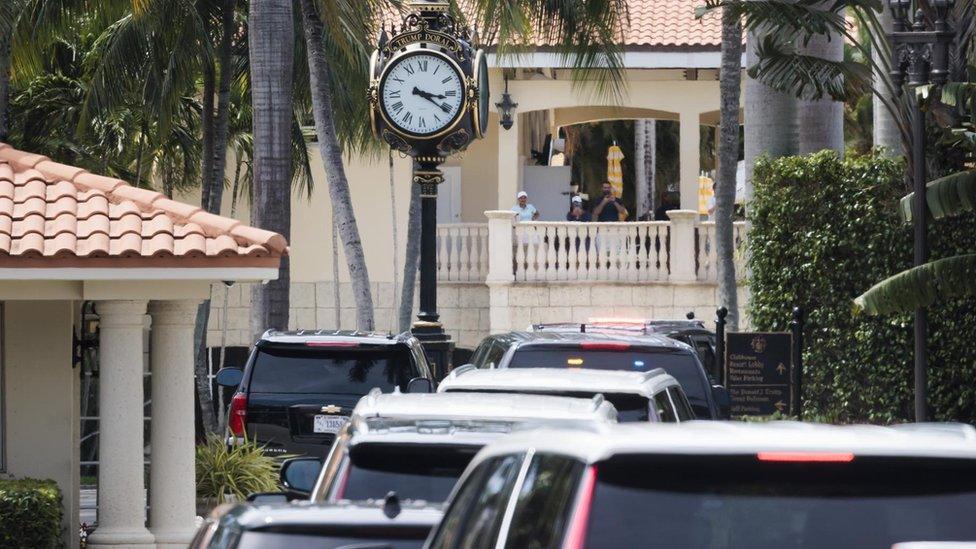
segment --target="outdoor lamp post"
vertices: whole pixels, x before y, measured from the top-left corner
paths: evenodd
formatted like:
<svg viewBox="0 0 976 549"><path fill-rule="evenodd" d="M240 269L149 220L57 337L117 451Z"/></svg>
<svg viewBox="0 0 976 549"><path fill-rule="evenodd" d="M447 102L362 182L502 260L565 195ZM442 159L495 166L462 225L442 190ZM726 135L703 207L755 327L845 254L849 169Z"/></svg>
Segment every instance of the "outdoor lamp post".
<svg viewBox="0 0 976 549"><path fill-rule="evenodd" d="M931 27L922 10L918 9L912 14L912 0L887 0L894 19L891 36L892 56L891 77L894 84L899 87L905 86L912 91L917 87L929 85L942 86L949 80L949 50L954 38L954 32L949 28L948 17L955 0L928 0L932 13ZM914 230L914 266L925 265L929 256L927 232L928 212L926 204L926 187L927 181L925 151L926 119L917 95L911 99L911 111L908 118L912 131L911 161L914 195L913 208ZM927 311L921 307L915 310L914 336L915 412L916 421L925 421L927 417L927 373L928 359L926 346L928 327Z"/></svg>
<svg viewBox="0 0 976 549"><path fill-rule="evenodd" d="M497 109L500 117L500 122L499 122L503 129L510 130L513 126L514 122L513 118L514 110L518 108L518 103L513 102L508 89L508 77L505 80L505 89L502 96L502 101L495 103Z"/></svg>

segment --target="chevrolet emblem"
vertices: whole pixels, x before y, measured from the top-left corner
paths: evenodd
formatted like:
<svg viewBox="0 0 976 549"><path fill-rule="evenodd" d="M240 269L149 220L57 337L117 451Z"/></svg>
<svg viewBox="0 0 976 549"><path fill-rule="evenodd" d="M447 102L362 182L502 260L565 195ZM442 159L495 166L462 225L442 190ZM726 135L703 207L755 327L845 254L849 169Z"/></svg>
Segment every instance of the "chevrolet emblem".
<svg viewBox="0 0 976 549"><path fill-rule="evenodd" d="M319 410L323 413L332 414L337 414L341 412L341 407L335 405L329 404L331 405L324 406Z"/></svg>

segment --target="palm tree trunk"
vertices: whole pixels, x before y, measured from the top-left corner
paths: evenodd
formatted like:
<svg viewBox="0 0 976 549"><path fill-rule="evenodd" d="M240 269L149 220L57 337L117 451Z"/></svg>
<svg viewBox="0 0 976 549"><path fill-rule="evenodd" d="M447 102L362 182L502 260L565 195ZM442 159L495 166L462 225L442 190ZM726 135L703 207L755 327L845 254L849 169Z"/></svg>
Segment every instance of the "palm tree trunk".
<svg viewBox="0 0 976 549"><path fill-rule="evenodd" d="M817 101L800 101L798 110L799 146L799 154L807 154L830 148L843 156L845 146L844 133L844 103L827 98ZM840 62L844 60L844 37L837 33L828 35L815 35L803 49L805 54L828 60Z"/></svg>
<svg viewBox="0 0 976 549"><path fill-rule="evenodd" d="M722 20L722 39L720 85L720 128L718 178L715 187L715 210L718 298L718 303L728 309L727 326L730 331L738 331L738 308L736 277L734 258L734 237L733 214L736 191L736 177L739 149L739 113L741 82L742 28L740 19L731 15L730 8L725 8Z"/></svg>
<svg viewBox="0 0 976 549"><path fill-rule="evenodd" d="M231 100L231 85L234 74L233 53L233 37L235 30L235 14L236 0L224 0L222 8L221 20L222 24L219 52L220 77L217 89L217 107L212 142L212 170L213 174L210 180L209 204L211 213L219 214L222 206L222 197L225 183Z"/></svg>
<svg viewBox="0 0 976 549"><path fill-rule="evenodd" d="M357 315L357 329L362 330L371 330L375 328L373 304L368 272L361 240L352 205L349 187L342 162L342 151L337 139L333 115L332 92L330 81L330 68L324 50L323 25L319 17L313 0L302 0L301 4L306 40L313 111L321 158L325 167L333 209L333 215L343 246L351 280Z"/></svg>
<svg viewBox="0 0 976 549"><path fill-rule="evenodd" d="M635 120L635 152L636 206L638 217L649 213L652 221L655 208L655 201L656 187L655 183L656 149L656 121L652 119Z"/></svg>
<svg viewBox="0 0 976 549"><path fill-rule="evenodd" d="M214 149L214 105L215 83L214 69L210 66L204 66L203 72L202 111L201 119L202 135L201 170L201 207L206 211L213 213L211 202L212 185L211 180L213 173Z"/></svg>
<svg viewBox="0 0 976 549"><path fill-rule="evenodd" d="M0 36L0 142L7 142L8 130L8 115L9 103L10 81L11 44L9 35Z"/></svg>
<svg viewBox="0 0 976 549"><path fill-rule="evenodd" d="M895 116L885 105L884 99L875 95L873 99L873 147L883 147L889 155L896 156L902 153L903 147L903 139ZM887 76L876 72L874 78L874 88L887 99L889 104L897 105L900 101L890 93L884 83ZM891 11L885 8L877 17L885 32L891 32L893 21ZM875 47L873 54L876 63L881 67L886 66L880 53ZM887 40L883 36L881 40Z"/></svg>
<svg viewBox="0 0 976 549"><path fill-rule="evenodd" d="M413 314L413 305L420 259L421 223L421 193L420 185L412 184L409 211L403 274L398 315L398 326L400 333L409 330L412 324Z"/></svg>
<svg viewBox="0 0 976 549"><path fill-rule="evenodd" d="M747 203L751 200L753 192L752 176L756 160L764 154L774 158L794 154L798 152L797 100L789 94L778 92L751 78L747 78L745 86L745 166L746 174L745 199ZM757 48L765 34L762 30L748 32L746 58L747 66L753 66L759 59Z"/></svg>
<svg viewBox="0 0 976 549"><path fill-rule="evenodd" d="M291 217L290 193L292 174L291 132L293 103L294 30L293 5L291 0L253 0L250 5L249 22L249 43L254 135L252 225L290 237ZM257 338L265 329L286 329L288 324L290 271L288 257L283 257L278 280L252 286L251 331Z"/></svg>
<svg viewBox="0 0 976 549"><path fill-rule="evenodd" d="M388 152L388 159L389 179L391 203L391 218L393 249L392 266L393 264L393 311L399 311L399 276L398 272L399 260L398 218L397 213L397 204L395 188L395 178L393 152L391 147ZM394 329L391 325L390 330Z"/></svg>

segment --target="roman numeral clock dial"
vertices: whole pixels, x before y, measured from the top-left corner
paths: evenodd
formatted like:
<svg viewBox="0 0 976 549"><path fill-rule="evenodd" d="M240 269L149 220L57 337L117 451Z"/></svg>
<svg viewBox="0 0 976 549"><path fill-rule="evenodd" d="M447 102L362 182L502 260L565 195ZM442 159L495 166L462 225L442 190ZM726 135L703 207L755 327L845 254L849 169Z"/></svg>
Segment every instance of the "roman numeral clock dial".
<svg viewBox="0 0 976 549"><path fill-rule="evenodd" d="M380 84L381 105L388 122L403 132L423 136L435 134L454 124L461 113L463 105L463 82L460 73L450 61L436 54L421 53L405 55L392 61Z"/></svg>

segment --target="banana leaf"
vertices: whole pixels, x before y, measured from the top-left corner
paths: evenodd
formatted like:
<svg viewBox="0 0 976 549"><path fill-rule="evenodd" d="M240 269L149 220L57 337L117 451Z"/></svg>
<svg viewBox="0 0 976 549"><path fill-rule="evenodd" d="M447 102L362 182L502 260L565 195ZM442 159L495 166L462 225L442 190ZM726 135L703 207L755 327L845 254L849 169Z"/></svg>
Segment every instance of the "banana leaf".
<svg viewBox="0 0 976 549"><path fill-rule="evenodd" d="M854 300L854 311L875 315L910 312L917 308L929 306L940 300L964 297L976 297L976 254L968 254L937 260L899 273L877 284Z"/></svg>
<svg viewBox="0 0 976 549"><path fill-rule="evenodd" d="M938 219L958 215L962 213L976 211L976 170L957 173L929 182L926 189L926 200L932 219ZM913 216L912 203L914 199L914 192L900 199L899 212L902 220L907 223L911 223Z"/></svg>

